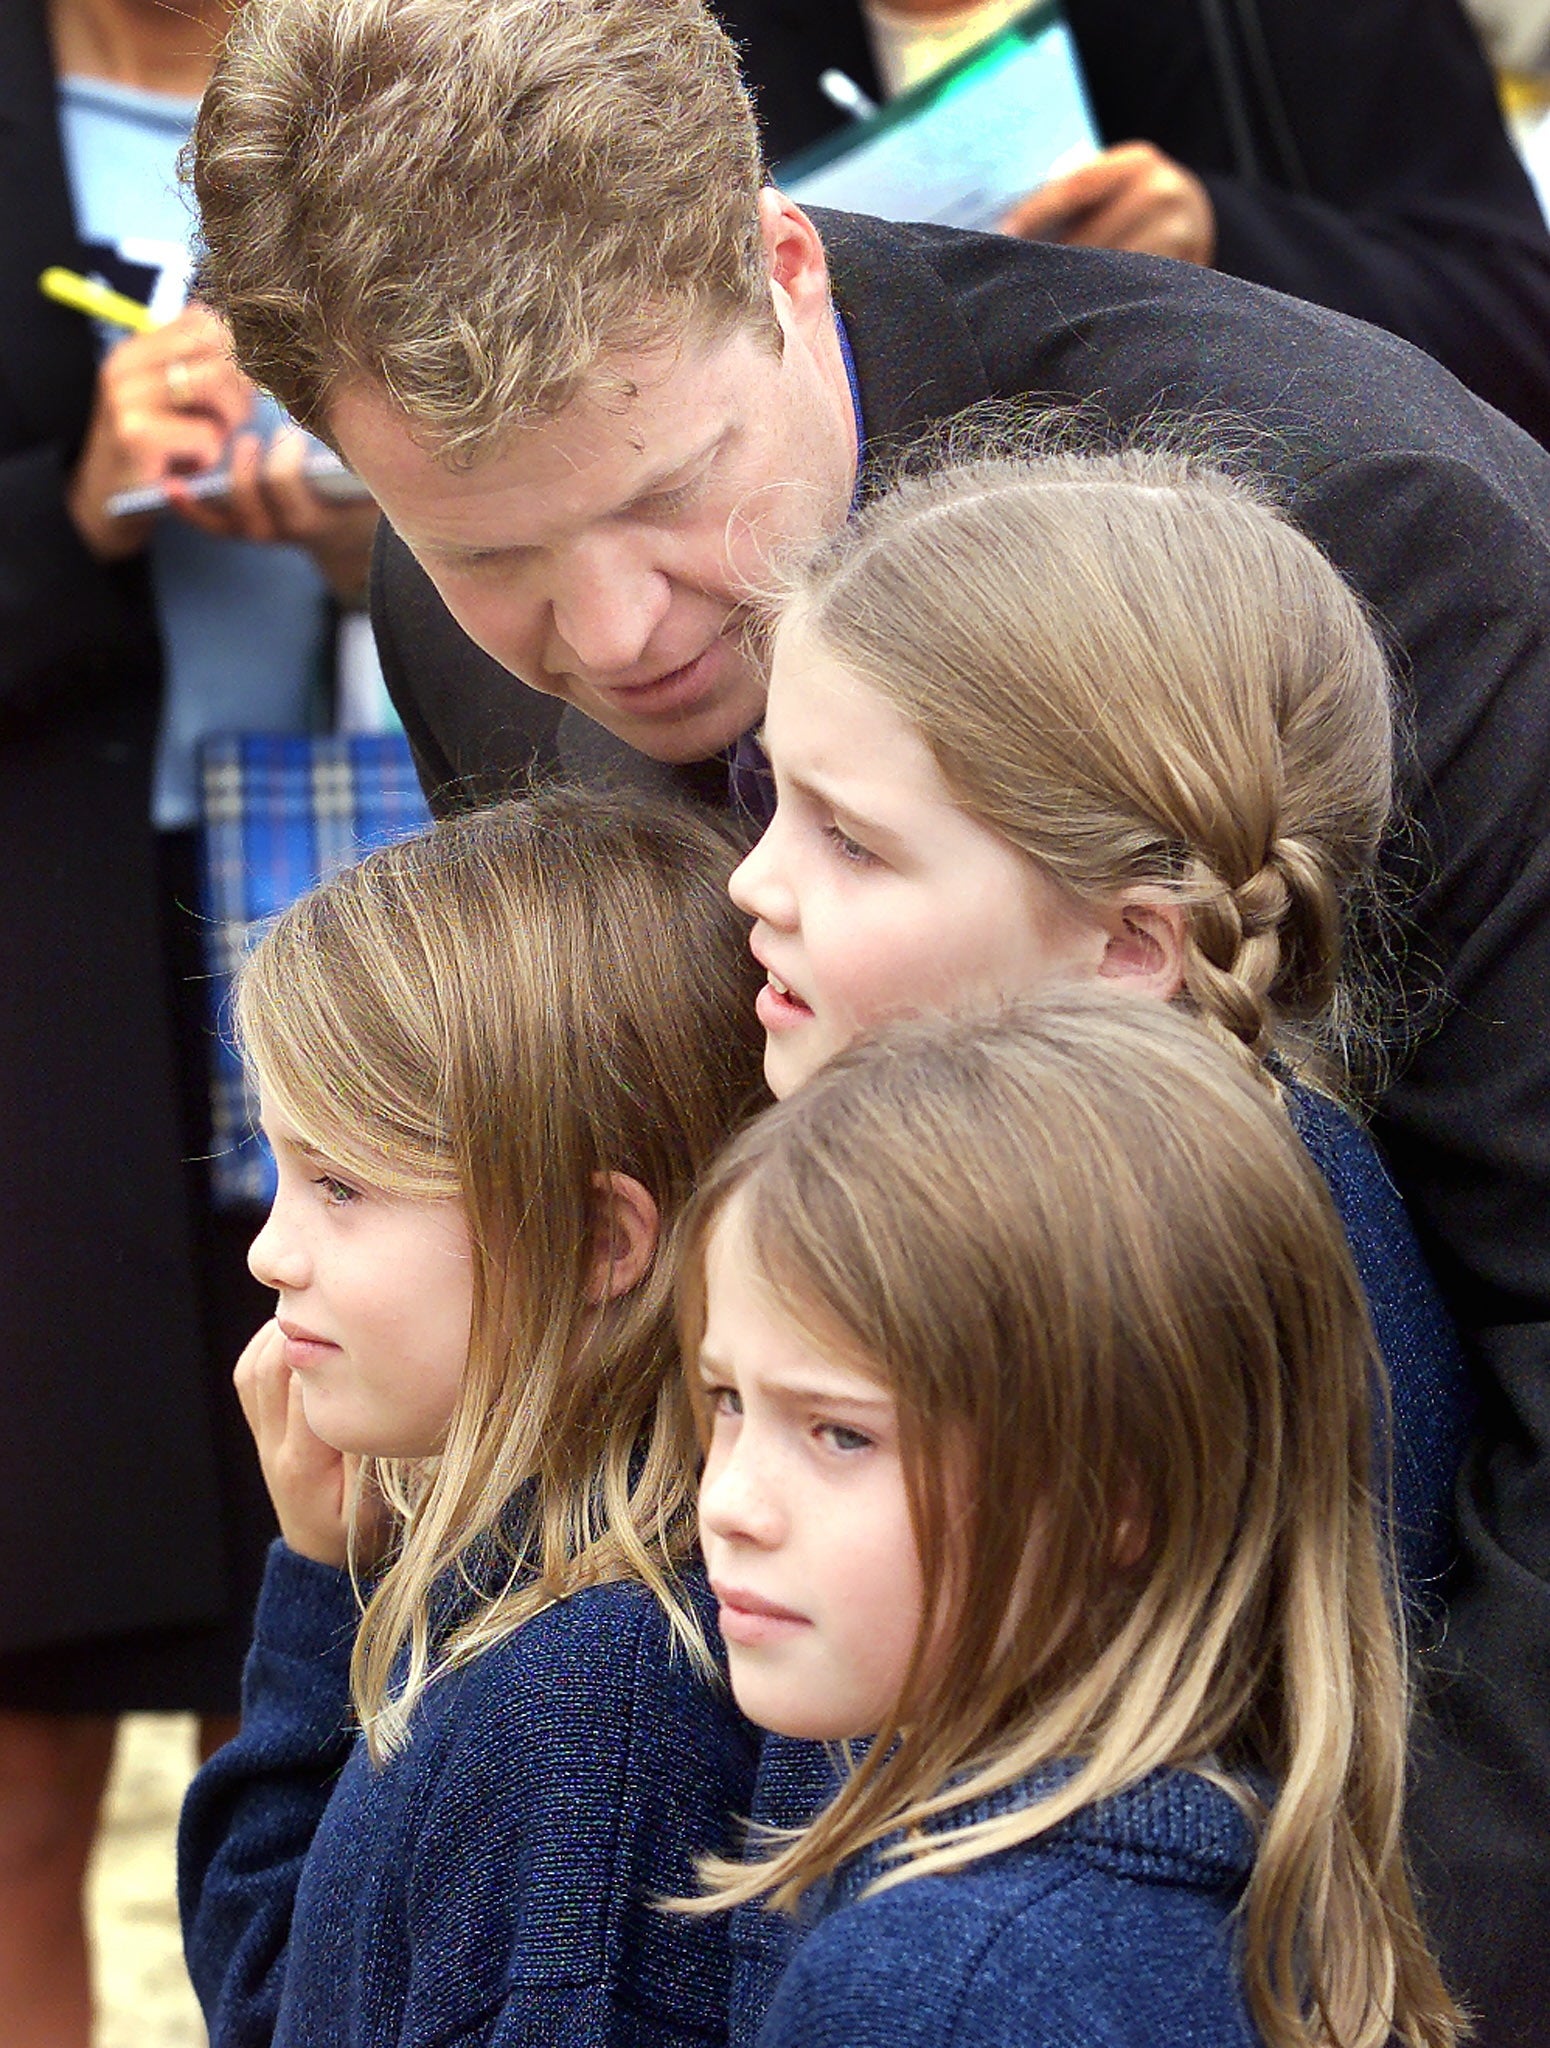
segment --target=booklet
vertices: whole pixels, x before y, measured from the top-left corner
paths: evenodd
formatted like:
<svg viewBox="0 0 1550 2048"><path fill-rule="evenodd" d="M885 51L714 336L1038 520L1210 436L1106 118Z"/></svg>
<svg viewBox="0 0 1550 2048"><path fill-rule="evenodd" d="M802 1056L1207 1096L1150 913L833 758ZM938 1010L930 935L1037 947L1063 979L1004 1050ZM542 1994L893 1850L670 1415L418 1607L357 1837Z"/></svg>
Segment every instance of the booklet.
<svg viewBox="0 0 1550 2048"><path fill-rule="evenodd" d="M1014 203L1044 182L1086 160L1101 148L1073 40L1055 0L1042 0L1008 26L890 103L775 168L774 182L802 206L832 207L896 221L923 220L972 229L993 229Z"/></svg>

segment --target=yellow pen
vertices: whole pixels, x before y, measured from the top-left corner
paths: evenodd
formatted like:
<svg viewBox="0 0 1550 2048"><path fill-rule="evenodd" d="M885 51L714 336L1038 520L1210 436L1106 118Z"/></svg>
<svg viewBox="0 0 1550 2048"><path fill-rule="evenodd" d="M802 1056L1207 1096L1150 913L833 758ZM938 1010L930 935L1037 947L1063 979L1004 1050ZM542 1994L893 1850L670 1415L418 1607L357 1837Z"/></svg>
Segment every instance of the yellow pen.
<svg viewBox="0 0 1550 2048"><path fill-rule="evenodd" d="M43 295L75 311L137 333L147 333L162 325L145 306L127 296L63 267L54 266L45 270L38 279L39 288Z"/></svg>

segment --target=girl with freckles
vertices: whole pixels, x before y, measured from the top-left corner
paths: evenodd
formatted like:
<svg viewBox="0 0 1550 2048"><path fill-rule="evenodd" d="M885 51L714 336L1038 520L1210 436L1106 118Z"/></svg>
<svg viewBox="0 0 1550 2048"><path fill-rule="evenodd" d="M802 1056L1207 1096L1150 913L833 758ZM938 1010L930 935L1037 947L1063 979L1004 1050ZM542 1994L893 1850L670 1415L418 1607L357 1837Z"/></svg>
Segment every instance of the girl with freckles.
<svg viewBox="0 0 1550 2048"><path fill-rule="evenodd" d="M1373 1339L1365 1301L1328 1193L1275 1099L1249 1068L1178 1011L1089 986L978 1020L897 1025L850 1051L732 1142L692 1210L681 1296L682 1332L705 1448L699 1527L740 1706L783 1737L861 1744L828 1808L739 1863L710 1859L694 1914L763 1902L796 1915L804 1932L758 2033L759 2048L1197 2048L1453 2048L1460 2019L1417 1928L1399 1845L1407 1704L1387 1568L1371 1509Z"/></svg>

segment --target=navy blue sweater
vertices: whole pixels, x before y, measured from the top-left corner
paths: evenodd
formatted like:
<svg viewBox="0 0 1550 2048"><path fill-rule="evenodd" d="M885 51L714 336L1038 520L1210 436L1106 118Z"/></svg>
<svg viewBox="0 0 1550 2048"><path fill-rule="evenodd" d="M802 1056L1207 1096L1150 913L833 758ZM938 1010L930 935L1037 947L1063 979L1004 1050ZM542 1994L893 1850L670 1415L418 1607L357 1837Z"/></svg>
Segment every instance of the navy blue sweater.
<svg viewBox="0 0 1550 2048"><path fill-rule="evenodd" d="M726 2040L730 1966L724 1925L661 1915L650 1900L693 1890L695 1855L733 1847L732 1816L749 1811L757 1738L728 1700L673 1650L662 1609L642 1587L623 1584L588 1590L541 1613L502 1643L425 1691L407 1748L379 1771L351 1732L347 1669L357 1615L349 1578L274 1546L245 1677L242 1732L198 1774L183 1809L178 1882L188 1964L216 2048L431 2048L691 2048Z"/></svg>
<svg viewBox="0 0 1550 2048"><path fill-rule="evenodd" d="M1439 1589L1456 1555L1454 1489L1477 1404L1459 1337L1425 1261L1406 1208L1371 1137L1335 1102L1293 1082L1284 1091L1291 1119L1330 1192L1365 1292L1378 1345L1387 1369L1392 1413L1392 1521L1405 1603L1415 1617L1436 1605Z"/></svg>
<svg viewBox="0 0 1550 2048"><path fill-rule="evenodd" d="M871 1899L857 1895L886 1866L874 1851L847 1867L816 1906L821 1917L796 1950L758 2035L758 2048L1122 2048L1249 2048L1260 2039L1247 2016L1233 1954L1233 1912L1252 1864L1254 1842L1248 1823L1225 1793L1184 1772L1160 1774L1076 1816L1040 1840L981 1859L961 1872L915 1878ZM1029 1786L967 1809L965 1818L987 1818L1028 1800Z"/></svg>

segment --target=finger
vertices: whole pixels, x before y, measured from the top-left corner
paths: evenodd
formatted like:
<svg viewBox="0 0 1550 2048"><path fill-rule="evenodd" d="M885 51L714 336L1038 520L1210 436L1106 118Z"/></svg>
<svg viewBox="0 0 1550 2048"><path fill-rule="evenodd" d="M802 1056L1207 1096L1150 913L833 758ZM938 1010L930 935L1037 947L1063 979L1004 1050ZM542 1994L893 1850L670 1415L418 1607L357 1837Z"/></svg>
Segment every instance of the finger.
<svg viewBox="0 0 1550 2048"><path fill-rule="evenodd" d="M1155 210L1135 201L1134 195L1123 194L1111 203L1092 208L1073 224L1065 239L1070 246L1146 252L1152 249L1148 234L1155 224Z"/></svg>
<svg viewBox="0 0 1550 2048"><path fill-rule="evenodd" d="M1120 151L1109 151L1064 176L1048 181L1014 207L1002 222L1002 231L1025 239L1070 240L1072 228L1094 209L1105 202L1135 174Z"/></svg>
<svg viewBox="0 0 1550 2048"><path fill-rule="evenodd" d="M219 463L224 455L224 439L210 420L164 415L154 420L140 415L120 422L119 430L95 445L90 468L92 488L103 501L122 490L144 486L166 486L175 478L189 479Z"/></svg>
<svg viewBox="0 0 1550 2048"><path fill-rule="evenodd" d="M1070 179L1061 179L1039 188L1012 207L998 224L1001 232L1025 240L1061 240L1071 221L1082 209L1073 202Z"/></svg>
<svg viewBox="0 0 1550 2048"><path fill-rule="evenodd" d="M267 543L279 538L279 530L263 483L263 446L256 434L245 431L237 434L231 443L228 461L230 481L222 509L228 533L254 542Z"/></svg>
<svg viewBox="0 0 1550 2048"><path fill-rule="evenodd" d="M181 520L205 533L222 538L231 538L235 531L225 495L194 496L187 486L198 479L174 476L167 479L165 486L170 510Z"/></svg>
<svg viewBox="0 0 1550 2048"><path fill-rule="evenodd" d="M194 403L221 416L229 428L245 423L251 416L257 391L235 362L229 330L207 307L191 304L174 320L156 331L152 338L158 345L158 357L165 363L184 362L193 381L193 389L180 397L179 402ZM183 379L174 373L173 383L182 385Z"/></svg>
<svg viewBox="0 0 1550 2048"><path fill-rule="evenodd" d="M342 1454L317 1436L307 1419L303 1384L293 1372L289 1377L283 1432L280 1440L281 1458L288 1477L313 1492L325 1491L334 1510L342 1508L345 1495L345 1462Z"/></svg>
<svg viewBox="0 0 1550 2048"><path fill-rule="evenodd" d="M273 1413L273 1391L279 1371L284 1369L284 1335L272 1318L259 1329L244 1348L234 1369L233 1380L246 1420L257 1439L267 1416Z"/></svg>

